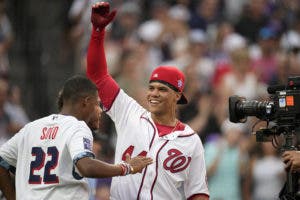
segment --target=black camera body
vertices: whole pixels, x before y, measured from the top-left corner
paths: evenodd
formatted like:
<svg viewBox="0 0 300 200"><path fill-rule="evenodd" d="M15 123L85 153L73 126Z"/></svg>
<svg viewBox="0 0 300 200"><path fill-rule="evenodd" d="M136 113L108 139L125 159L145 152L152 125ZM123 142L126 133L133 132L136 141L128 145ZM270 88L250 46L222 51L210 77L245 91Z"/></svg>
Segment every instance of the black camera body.
<svg viewBox="0 0 300 200"><path fill-rule="evenodd" d="M236 123L241 122L245 122L247 116L255 116L260 119L266 121L273 121L279 127L291 127L293 128L300 127L300 75L295 77L288 77L288 85L277 85L268 87L268 92L270 95L270 100L268 101L246 100L245 98L237 96L233 96L229 97L229 113L230 121ZM272 133L277 130L271 130Z"/></svg>
<svg viewBox="0 0 300 200"><path fill-rule="evenodd" d="M295 77L289 77L287 85L277 85L268 87L268 92L270 95L270 100L265 101L247 100L244 97L234 96L229 97L229 117L231 122L238 123L246 122L248 116L255 116L261 120L266 121L268 125L271 120L275 125L269 129L268 127L256 131L256 140L259 142L263 142L272 141L273 145L274 139L276 135L283 134L286 142L281 147L281 151L292 151L297 149L294 145L293 136L295 135L296 129L300 127L300 75ZM300 193L297 193L298 189L298 184L299 176L287 170L287 178L286 183L280 192L279 195L280 200L293 200L300 199Z"/></svg>

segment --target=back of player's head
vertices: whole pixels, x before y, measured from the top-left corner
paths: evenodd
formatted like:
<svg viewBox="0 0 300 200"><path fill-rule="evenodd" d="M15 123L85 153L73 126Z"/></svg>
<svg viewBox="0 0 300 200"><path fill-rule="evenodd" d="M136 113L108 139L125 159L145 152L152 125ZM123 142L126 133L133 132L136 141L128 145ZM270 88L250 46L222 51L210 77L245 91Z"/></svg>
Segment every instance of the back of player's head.
<svg viewBox="0 0 300 200"><path fill-rule="evenodd" d="M95 84L87 78L83 76L77 75L74 76L66 80L63 86L58 95L58 101L57 99L58 108L60 111L63 106L64 102L70 101L69 102L73 103L77 102L80 98L85 97L91 95L95 95L97 88Z"/></svg>

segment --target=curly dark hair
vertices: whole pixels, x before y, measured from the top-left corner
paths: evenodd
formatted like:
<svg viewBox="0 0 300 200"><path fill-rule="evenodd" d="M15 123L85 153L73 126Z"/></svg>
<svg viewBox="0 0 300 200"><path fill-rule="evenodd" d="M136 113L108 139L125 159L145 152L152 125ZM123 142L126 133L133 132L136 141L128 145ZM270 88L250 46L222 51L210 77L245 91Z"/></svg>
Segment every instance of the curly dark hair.
<svg viewBox="0 0 300 200"><path fill-rule="evenodd" d="M63 86L60 90L58 94L57 101L58 110L61 111L65 101L71 101L72 103L76 102L79 98L84 97L89 95L93 95L96 93L97 89L96 85L86 77L80 75L76 75L66 80Z"/></svg>

